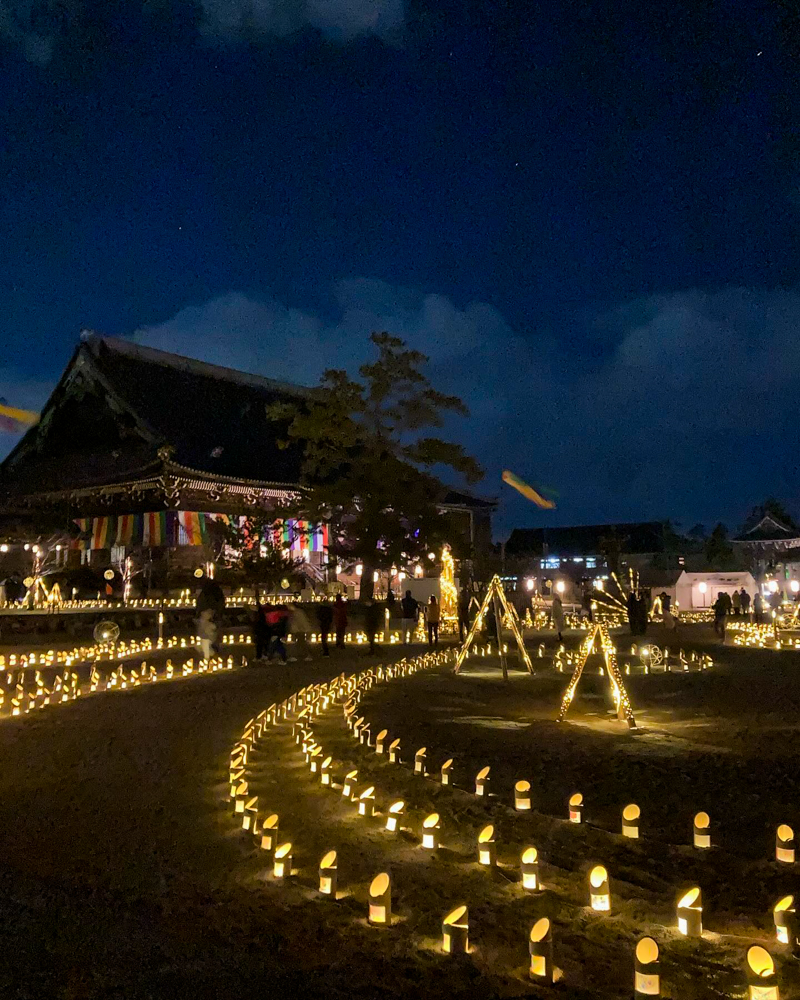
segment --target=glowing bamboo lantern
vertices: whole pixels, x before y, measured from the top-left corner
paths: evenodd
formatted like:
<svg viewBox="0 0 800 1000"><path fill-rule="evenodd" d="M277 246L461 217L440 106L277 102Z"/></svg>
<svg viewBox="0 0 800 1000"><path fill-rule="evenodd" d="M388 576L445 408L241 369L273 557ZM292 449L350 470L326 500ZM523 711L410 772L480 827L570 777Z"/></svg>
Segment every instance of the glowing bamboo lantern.
<svg viewBox="0 0 800 1000"><path fill-rule="evenodd" d="M546 917L542 917L535 923L530 932L529 938L530 974L532 978L552 982L554 977L551 921Z"/></svg>
<svg viewBox="0 0 800 1000"><path fill-rule="evenodd" d="M278 814L272 814L263 821L262 827L261 848L268 851L274 850L277 844L279 831L279 818Z"/></svg>
<svg viewBox="0 0 800 1000"><path fill-rule="evenodd" d="M538 850L534 847L528 847L522 852L521 859L521 864L522 884L524 889L535 891L540 891L541 885L539 871L539 861Z"/></svg>
<svg viewBox="0 0 800 1000"><path fill-rule="evenodd" d="M514 793L515 809L518 811L529 811L531 808L531 786L529 781L522 780L516 782L514 788Z"/></svg>
<svg viewBox="0 0 800 1000"><path fill-rule="evenodd" d="M229 788L231 800L235 798L239 787L244 779L246 773L243 768L239 767L239 768L230 770L229 779L230 784Z"/></svg>
<svg viewBox="0 0 800 1000"><path fill-rule="evenodd" d="M660 996L660 972L659 949L655 940L650 937L643 937L637 944L635 951L635 968L634 987L636 996Z"/></svg>
<svg viewBox="0 0 800 1000"><path fill-rule="evenodd" d="M797 937L797 920L793 894L784 897L778 901L773 909L773 915L777 939L780 943L789 945L794 952L798 942Z"/></svg>
<svg viewBox="0 0 800 1000"><path fill-rule="evenodd" d="M702 937L702 896L700 887L693 887L679 898L677 905L677 919L679 933L686 937Z"/></svg>
<svg viewBox="0 0 800 1000"><path fill-rule="evenodd" d="M258 812L258 797L254 797L246 802L244 809L242 820L242 828L244 831L254 833L256 829L256 824Z"/></svg>
<svg viewBox="0 0 800 1000"><path fill-rule="evenodd" d="M496 845L494 837L494 825L489 825L482 829L478 837L479 859L480 864L486 866L494 866L496 863Z"/></svg>
<svg viewBox="0 0 800 1000"><path fill-rule="evenodd" d="M693 831L693 843L695 848L700 849L709 849L711 845L710 818L708 812L699 812L694 816Z"/></svg>
<svg viewBox="0 0 800 1000"><path fill-rule="evenodd" d="M319 891L324 894L331 895L335 897L337 889L338 873L337 852L331 849L323 858L320 864L319 871Z"/></svg>
<svg viewBox="0 0 800 1000"><path fill-rule="evenodd" d="M469 946L468 941L469 926L468 921L468 909L466 905L461 905L446 915L442 923L443 941L443 951L447 954L467 954Z"/></svg>
<svg viewBox="0 0 800 1000"><path fill-rule="evenodd" d="M353 796L355 787L358 777L358 770L354 769L347 773L344 780L342 788L342 796L346 798L350 798Z"/></svg>
<svg viewBox="0 0 800 1000"><path fill-rule="evenodd" d="M490 766L486 766L477 773L475 781L475 794L478 796L484 796L488 795L488 789L490 778Z"/></svg>
<svg viewBox="0 0 800 1000"><path fill-rule="evenodd" d="M426 766L426 760L427 748L422 746L415 754L414 773L425 777L427 773Z"/></svg>
<svg viewBox="0 0 800 1000"><path fill-rule="evenodd" d="M311 773L318 773L323 757L323 753L322 748L316 747L310 756L309 763Z"/></svg>
<svg viewBox="0 0 800 1000"><path fill-rule="evenodd" d="M369 724L365 723L361 728L359 732L359 743L366 746L371 746L371 729Z"/></svg>
<svg viewBox="0 0 800 1000"><path fill-rule="evenodd" d="M375 748L377 754L384 754L385 743L388 737L388 730L384 729L377 734Z"/></svg>
<svg viewBox="0 0 800 1000"><path fill-rule="evenodd" d="M358 815L364 817L370 817L374 815L375 809L375 790L374 786L370 786L358 796Z"/></svg>
<svg viewBox="0 0 800 1000"><path fill-rule="evenodd" d="M237 788L234 803L234 814L240 814L244 813L244 808L247 800L248 784L246 781L242 781Z"/></svg>
<svg viewBox="0 0 800 1000"><path fill-rule="evenodd" d="M774 962L771 956L762 946L754 945L748 949L746 956L747 966L747 974L750 1000L778 1000L779 994Z"/></svg>
<svg viewBox="0 0 800 1000"><path fill-rule="evenodd" d="M783 863L795 863L795 844L793 828L786 824L782 824L777 828L776 837L776 859Z"/></svg>
<svg viewBox="0 0 800 1000"><path fill-rule="evenodd" d="M405 810L405 802L401 800L394 802L389 808L385 828L389 832L396 832L399 828L399 822L401 817Z"/></svg>
<svg viewBox="0 0 800 1000"><path fill-rule="evenodd" d="M322 762L320 766L320 783L325 786L330 786L331 782L331 775L332 757L328 755Z"/></svg>
<svg viewBox="0 0 800 1000"><path fill-rule="evenodd" d="M610 911L610 890L607 870L601 865L597 865L592 868L589 874L590 905L593 910L600 911Z"/></svg>
<svg viewBox="0 0 800 1000"><path fill-rule="evenodd" d="M273 865L273 874L276 879L282 880L286 877L291 875L292 865L292 843L286 842L275 849Z"/></svg>
<svg viewBox="0 0 800 1000"><path fill-rule="evenodd" d="M575 793L569 798L568 807L569 822L576 824L582 823L583 799L583 795L580 793Z"/></svg>
<svg viewBox="0 0 800 1000"><path fill-rule="evenodd" d="M381 873L373 879L369 889L369 923L376 925L386 925L391 923L392 916L391 879L389 873Z"/></svg>
<svg viewBox="0 0 800 1000"><path fill-rule="evenodd" d="M400 757L400 745L401 741L398 737L389 745L389 759L390 763L399 763Z"/></svg>
<svg viewBox="0 0 800 1000"><path fill-rule="evenodd" d="M633 803L626 806L622 812L622 835L628 838L639 839L639 824L641 812L640 807Z"/></svg>
<svg viewBox="0 0 800 1000"><path fill-rule="evenodd" d="M422 826L422 847L427 850L435 850L437 846L437 835L440 828L440 817L438 813L432 813L424 819Z"/></svg>
<svg viewBox="0 0 800 1000"><path fill-rule="evenodd" d="M441 768L441 784L444 786L448 786L452 784L452 778L454 763L452 758L444 762Z"/></svg>

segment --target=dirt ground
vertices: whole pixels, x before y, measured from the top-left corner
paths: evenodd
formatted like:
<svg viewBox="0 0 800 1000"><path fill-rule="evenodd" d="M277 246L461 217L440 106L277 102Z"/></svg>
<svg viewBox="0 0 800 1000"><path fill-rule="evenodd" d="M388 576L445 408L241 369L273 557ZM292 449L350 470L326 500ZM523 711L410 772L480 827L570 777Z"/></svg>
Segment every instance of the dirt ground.
<svg viewBox="0 0 800 1000"><path fill-rule="evenodd" d="M5 996L76 998L224 997L246 990L265 996L476 997L546 994L527 979L527 933L538 914L554 920L556 964L565 971L560 992L574 997L631 996L633 942L650 932L662 943L664 996L699 998L744 995L743 954L748 942L762 940L779 959L783 997L800 995L800 977L774 943L770 905L796 889L796 872L772 862L776 823L796 823L798 656L726 649L718 666L706 674L633 676L628 683L642 733L630 735L609 717L599 676L589 673L566 726L552 723L565 675L514 675L506 687L486 660L455 678L443 671L377 687L365 700L366 715L402 737L406 756L427 744L432 768L453 754L462 787L483 764L491 763L495 796L485 801L383 762L351 739L337 709L322 717L317 730L340 775L351 763L378 791L380 810L397 797L408 802L403 831L394 836L383 831L385 816L359 820L351 803L318 787L286 729L270 732L253 758L253 790L262 805L281 814L282 838L296 843L294 885L275 884L265 852L236 826L226 794L228 754L246 719L303 684L377 661L349 651L339 660L256 668L88 698L50 712L0 722L0 934L3 938L0 986ZM706 937L698 943L677 938L673 903L681 885L695 881L704 888ZM441 917L458 903L468 903L473 952L467 960L449 960L440 953ZM393 874L396 922L386 930L366 926L367 885L383 869ZM590 860L605 863L611 875L612 911L603 917L586 910L585 866ZM315 893L318 860L331 848L339 850L342 897L334 902ZM544 893L526 894L518 883L519 852L531 843L541 850ZM499 869L491 873L474 863L477 831L492 820L497 826ZM716 847L708 853L689 848L692 814L703 807L711 813ZM435 809L442 814L441 849L432 857L418 847L421 817ZM633 843L618 836L620 808L630 800L642 807L642 840ZM508 807L514 779L532 781L536 812L520 816ZM586 824L565 823L566 798L574 791L584 792Z"/></svg>

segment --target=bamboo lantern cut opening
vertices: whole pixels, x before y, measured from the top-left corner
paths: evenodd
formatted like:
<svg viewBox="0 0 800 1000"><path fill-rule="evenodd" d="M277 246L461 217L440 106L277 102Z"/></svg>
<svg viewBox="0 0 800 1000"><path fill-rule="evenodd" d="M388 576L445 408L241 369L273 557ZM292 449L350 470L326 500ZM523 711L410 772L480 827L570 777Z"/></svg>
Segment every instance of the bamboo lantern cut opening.
<svg viewBox="0 0 800 1000"><path fill-rule="evenodd" d="M696 849L709 849L711 845L710 818L708 813L703 811L696 814L694 818L693 831L693 844Z"/></svg>
<svg viewBox="0 0 800 1000"><path fill-rule="evenodd" d="M358 778L358 770L354 769L347 773L344 779L342 790L342 796L346 798L353 798L355 788Z"/></svg>
<svg viewBox="0 0 800 1000"><path fill-rule="evenodd" d="M364 817L370 817L374 815L375 809L375 790L374 786L370 786L358 796L358 815Z"/></svg>
<svg viewBox="0 0 800 1000"><path fill-rule="evenodd" d="M788 945L794 953L798 943L797 918L793 895L788 895L779 900L773 909L773 914L777 940L782 944Z"/></svg>
<svg viewBox="0 0 800 1000"><path fill-rule="evenodd" d="M523 780L515 782L514 791L515 809L518 811L529 811L531 808L531 785L529 781Z"/></svg>
<svg viewBox="0 0 800 1000"><path fill-rule="evenodd" d="M468 937L468 909L466 905L461 905L446 915L442 923L443 941L443 951L447 954L453 955L460 954L467 954L469 948Z"/></svg>
<svg viewBox="0 0 800 1000"><path fill-rule="evenodd" d="M319 890L321 894L331 895L335 897L337 889L338 875L338 866L337 853L334 849L325 854L320 864L319 871Z"/></svg>
<svg viewBox="0 0 800 1000"><path fill-rule="evenodd" d="M635 996L660 996L660 966L658 945L652 937L643 937L637 944L635 951Z"/></svg>
<svg viewBox="0 0 800 1000"><path fill-rule="evenodd" d="M276 848L279 829L279 818L278 814L272 814L264 820L262 827L261 849L271 851Z"/></svg>
<svg viewBox="0 0 800 1000"><path fill-rule="evenodd" d="M405 810L405 801L399 800L392 804L389 808L385 829L389 832L396 832L399 828L400 817L402 816Z"/></svg>
<svg viewBox="0 0 800 1000"><path fill-rule="evenodd" d="M392 915L391 886L391 879L389 873L381 873L373 879L369 889L369 923L376 925L387 925L391 923Z"/></svg>
<svg viewBox="0 0 800 1000"><path fill-rule="evenodd" d="M610 890L607 870L601 865L597 865L592 868L589 875L590 893L590 905L593 910L600 911L610 911Z"/></svg>
<svg viewBox="0 0 800 1000"><path fill-rule="evenodd" d="M622 812L622 835L628 838L639 839L639 831L641 811L638 805L631 803L624 808Z"/></svg>
<svg viewBox="0 0 800 1000"><path fill-rule="evenodd" d="M446 761L442 766L441 771L441 783L444 787L452 784L452 777L454 762L452 758Z"/></svg>
<svg viewBox="0 0 800 1000"><path fill-rule="evenodd" d="M310 757L309 764L311 773L318 773L323 758L322 756L323 752L320 747L316 747Z"/></svg>
<svg viewBox="0 0 800 1000"><path fill-rule="evenodd" d="M568 803L569 819L571 823L579 824L582 822L583 800L583 795L580 793L575 793L570 798Z"/></svg>
<svg viewBox="0 0 800 1000"><path fill-rule="evenodd" d="M278 846L275 850L273 861L273 874L276 879L282 880L291 875L292 863L292 846L291 842L287 842Z"/></svg>
<svg viewBox="0 0 800 1000"><path fill-rule="evenodd" d="M383 729L377 734L375 749L377 754L384 754L385 744L388 737L388 729Z"/></svg>
<svg viewBox="0 0 800 1000"><path fill-rule="evenodd" d="M702 896L700 887L693 887L678 899L677 908L677 917L679 933L686 937L702 937Z"/></svg>
<svg viewBox="0 0 800 1000"><path fill-rule="evenodd" d="M777 828L776 837L776 858L779 862L791 864L795 863L795 841L793 828L786 824L782 824Z"/></svg>
<svg viewBox="0 0 800 1000"><path fill-rule="evenodd" d="M427 850L435 850L437 846L437 835L440 828L440 818L438 813L432 813L424 819L422 826L422 847Z"/></svg>
<svg viewBox="0 0 800 1000"><path fill-rule="evenodd" d="M414 773L423 776L427 775L426 764L427 747L422 747L416 752L415 756Z"/></svg>
<svg viewBox="0 0 800 1000"><path fill-rule="evenodd" d="M521 862L522 884L524 889L535 891L539 891L541 887L539 872L539 857L537 848L533 847L528 847L523 852L521 858Z"/></svg>
<svg viewBox="0 0 800 1000"><path fill-rule="evenodd" d="M478 846L479 864L486 866L494 866L496 863L496 845L494 837L494 825L488 825L480 831L478 838Z"/></svg>
<svg viewBox="0 0 800 1000"><path fill-rule="evenodd" d="M542 917L535 923L530 932L529 939L530 967L531 978L552 982L554 978L552 938L552 929L550 920L546 917Z"/></svg>
<svg viewBox="0 0 800 1000"><path fill-rule="evenodd" d="M399 738L397 738L389 745L389 759L390 763L400 763L400 750L401 742Z"/></svg>
<svg viewBox="0 0 800 1000"><path fill-rule="evenodd" d="M258 813L258 797L253 797L246 802L242 819L242 829L247 832L255 833Z"/></svg>
<svg viewBox="0 0 800 1000"><path fill-rule="evenodd" d="M769 953L761 945L753 945L748 950L746 956L749 993L750 1000L778 1000L779 994L774 962Z"/></svg>
<svg viewBox="0 0 800 1000"><path fill-rule="evenodd" d="M488 795L488 789L490 778L490 766L486 766L477 773L475 781L475 794L482 797Z"/></svg>

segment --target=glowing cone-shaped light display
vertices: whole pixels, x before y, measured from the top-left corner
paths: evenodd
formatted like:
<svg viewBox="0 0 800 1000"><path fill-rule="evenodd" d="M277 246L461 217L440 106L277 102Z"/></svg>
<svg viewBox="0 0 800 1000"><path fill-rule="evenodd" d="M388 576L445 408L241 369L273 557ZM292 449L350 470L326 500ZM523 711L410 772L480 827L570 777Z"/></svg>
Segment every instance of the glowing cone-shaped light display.
<svg viewBox="0 0 800 1000"><path fill-rule="evenodd" d="M639 838L640 821L641 811L639 806L635 804L629 804L622 810L622 835L628 838L637 839Z"/></svg>
<svg viewBox="0 0 800 1000"><path fill-rule="evenodd" d="M552 982L554 978L553 961L552 933L551 922L547 917L543 917L535 923L530 932L529 938L530 970L531 977L537 980L548 982Z"/></svg>
<svg viewBox="0 0 800 1000"><path fill-rule="evenodd" d="M782 824L777 828L776 837L776 859L780 862L790 864L795 863L795 838L793 828L786 824Z"/></svg>
<svg viewBox="0 0 800 1000"><path fill-rule="evenodd" d="M440 828L440 818L438 813L432 813L424 819L422 826L422 847L427 850L435 850L437 846L438 835Z"/></svg>
<svg viewBox="0 0 800 1000"><path fill-rule="evenodd" d="M390 763L400 763L400 750L401 742L399 738L392 741L389 747L389 759Z"/></svg>
<svg viewBox="0 0 800 1000"><path fill-rule="evenodd" d="M539 859L538 850L534 847L528 847L523 852L521 858L521 864L522 884L524 889L535 891L540 891L541 885L539 871Z"/></svg>
<svg viewBox="0 0 800 1000"><path fill-rule="evenodd" d="M443 951L448 955L467 954L469 948L468 937L469 928L468 919L468 909L466 905L461 905L446 915L442 923L443 943Z"/></svg>
<svg viewBox="0 0 800 1000"><path fill-rule="evenodd" d="M345 776L342 788L342 796L346 798L353 798L355 788L358 778L358 770L355 769L348 772Z"/></svg>
<svg viewBox="0 0 800 1000"><path fill-rule="evenodd" d="M277 845L279 829L279 819L278 814L272 814L264 820L262 827L261 848L268 851L274 850Z"/></svg>
<svg viewBox="0 0 800 1000"><path fill-rule="evenodd" d="M798 942L798 927L793 895L788 895L779 900L773 909L773 915L777 940L782 944L789 945L792 951L796 949Z"/></svg>
<svg viewBox="0 0 800 1000"><path fill-rule="evenodd" d="M374 786L370 786L358 796L358 815L364 817L370 817L374 815L375 809L375 790Z"/></svg>
<svg viewBox="0 0 800 1000"><path fill-rule="evenodd" d="M635 996L660 996L660 972L659 949L655 940L650 937L643 937L637 944L635 951L635 971L634 984Z"/></svg>
<svg viewBox="0 0 800 1000"><path fill-rule="evenodd" d="M496 863L496 845L494 835L494 825L488 825L480 831L478 838L478 859L480 864L486 866L494 866Z"/></svg>
<svg viewBox="0 0 800 1000"><path fill-rule="evenodd" d="M426 764L427 748L422 746L415 754L414 773L423 776L427 774Z"/></svg>
<svg viewBox="0 0 800 1000"><path fill-rule="evenodd" d="M590 905L593 910L600 911L610 911L610 891L608 873L604 866L600 865L596 865L591 870L589 874L589 883Z"/></svg>
<svg viewBox="0 0 800 1000"><path fill-rule="evenodd" d="M568 818L571 823L579 824L582 822L583 802L583 795L580 793L575 793L570 798L568 804Z"/></svg>
<svg viewBox="0 0 800 1000"><path fill-rule="evenodd" d="M693 844L696 849L709 849L711 846L711 833L710 818L708 812L700 812L695 815L693 825Z"/></svg>
<svg viewBox="0 0 800 1000"><path fill-rule="evenodd" d="M747 950L746 958L749 995L750 1000L780 1000L774 961L768 952L762 946L754 945Z"/></svg>
<svg viewBox="0 0 800 1000"><path fill-rule="evenodd" d="M490 779L490 766L486 766L477 773L475 781L475 794L478 796L484 797L488 795L488 791Z"/></svg>
<svg viewBox="0 0 800 1000"><path fill-rule="evenodd" d="M385 829L389 832L395 833L399 828L400 819L405 810L405 802L401 800L395 802L389 807Z"/></svg>
<svg viewBox="0 0 800 1000"><path fill-rule="evenodd" d="M391 923L392 916L391 879L389 873L381 873L373 879L369 889L369 923L377 925L387 925Z"/></svg>
<svg viewBox="0 0 800 1000"><path fill-rule="evenodd" d="M442 766L441 771L441 784L444 786L448 786L452 784L454 762L452 758L446 761Z"/></svg>
<svg viewBox="0 0 800 1000"><path fill-rule="evenodd" d="M319 871L319 890L321 894L331 895L335 897L337 889L338 875L338 864L337 853L334 849L325 854L320 864Z"/></svg>
<svg viewBox="0 0 800 1000"><path fill-rule="evenodd" d="M276 847L273 858L273 874L276 879L282 880L291 875L292 865L292 844L288 841Z"/></svg>
<svg viewBox="0 0 800 1000"><path fill-rule="evenodd" d="M693 887L680 897L677 904L677 919L679 933L686 937L702 937L702 896L700 887Z"/></svg>
<svg viewBox="0 0 800 1000"><path fill-rule="evenodd" d="M531 808L531 786L529 781L523 780L515 782L514 791L514 802L516 811L529 811Z"/></svg>

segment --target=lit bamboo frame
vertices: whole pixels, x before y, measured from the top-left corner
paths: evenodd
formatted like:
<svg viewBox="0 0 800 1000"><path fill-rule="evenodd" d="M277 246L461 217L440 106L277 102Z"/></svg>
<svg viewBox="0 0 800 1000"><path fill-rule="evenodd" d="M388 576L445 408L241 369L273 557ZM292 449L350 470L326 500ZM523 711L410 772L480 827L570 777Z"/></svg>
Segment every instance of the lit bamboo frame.
<svg viewBox="0 0 800 1000"><path fill-rule="evenodd" d="M632 708L617 663L616 651L605 623L599 622L584 642L571 679L562 699L561 707L557 719L558 723L564 721L573 699L585 665L595 646L595 642L599 636L613 698L617 711L618 719L626 721L629 729L636 729L636 724Z"/></svg>
<svg viewBox="0 0 800 1000"><path fill-rule="evenodd" d="M516 641L520 655L529 673L534 674L532 662L525 647L516 611L508 602L499 576L495 574L490 583L486 594L463 645L457 655L454 673L458 674L481 625L483 618L487 611L491 602L496 598L499 602L504 614L509 616L512 633Z"/></svg>

